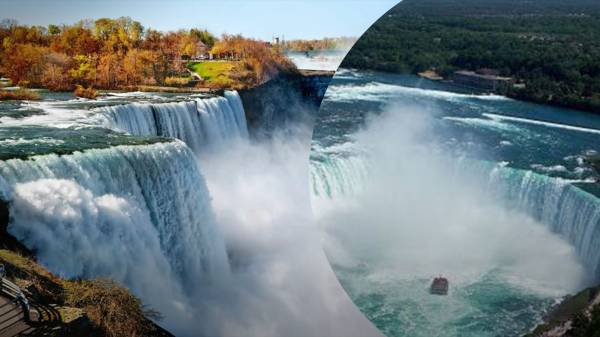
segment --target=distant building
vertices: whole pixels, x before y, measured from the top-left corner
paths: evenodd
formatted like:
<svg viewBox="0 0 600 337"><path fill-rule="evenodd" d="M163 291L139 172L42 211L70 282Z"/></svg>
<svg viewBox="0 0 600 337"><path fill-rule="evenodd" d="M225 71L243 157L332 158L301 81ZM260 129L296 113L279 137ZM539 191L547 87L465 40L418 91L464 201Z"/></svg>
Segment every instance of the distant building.
<svg viewBox="0 0 600 337"><path fill-rule="evenodd" d="M504 92L513 86L515 82L513 78L500 76L498 71L491 69L481 69L476 72L464 70L457 71L451 76L451 80L455 83L464 86L496 92Z"/></svg>
<svg viewBox="0 0 600 337"><path fill-rule="evenodd" d="M197 61L209 59L213 59L211 57L210 48L200 41L198 41L194 52L192 55L187 55L185 54L181 55L181 59L185 61L190 61L188 60Z"/></svg>
<svg viewBox="0 0 600 337"><path fill-rule="evenodd" d="M418 76L434 81L440 81L444 79L443 77L438 74L435 70L436 69L432 69L422 72L418 73Z"/></svg>
<svg viewBox="0 0 600 337"><path fill-rule="evenodd" d="M209 57L209 48L206 44L201 41L198 41L196 48L196 55L194 55L194 58L199 59L205 59Z"/></svg>

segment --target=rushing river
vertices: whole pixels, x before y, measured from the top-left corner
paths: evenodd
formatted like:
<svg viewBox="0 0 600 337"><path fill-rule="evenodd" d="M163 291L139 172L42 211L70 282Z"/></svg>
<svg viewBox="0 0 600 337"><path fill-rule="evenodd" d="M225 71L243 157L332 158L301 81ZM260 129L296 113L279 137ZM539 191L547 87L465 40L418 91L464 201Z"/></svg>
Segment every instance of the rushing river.
<svg viewBox="0 0 600 337"><path fill-rule="evenodd" d="M315 126L311 154L311 183L313 207L319 222L326 232L326 251L343 286L363 313L387 336L518 336L533 328L548 309L563 296L577 291L599 276L600 205L593 170L585 164L584 157L599 150L600 118L591 114L521 102L498 96L481 95L446 84L428 81L412 76L352 71L340 69L329 87ZM449 278L450 288L449 296L433 296L428 293L429 283L439 273Z"/></svg>

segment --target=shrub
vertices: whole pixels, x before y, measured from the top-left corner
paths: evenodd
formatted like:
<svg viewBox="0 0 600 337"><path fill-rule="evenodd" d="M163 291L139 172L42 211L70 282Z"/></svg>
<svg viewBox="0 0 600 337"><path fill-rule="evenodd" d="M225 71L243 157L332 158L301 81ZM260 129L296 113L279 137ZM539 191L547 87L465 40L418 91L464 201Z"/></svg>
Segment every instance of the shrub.
<svg viewBox="0 0 600 337"><path fill-rule="evenodd" d="M85 88L80 85L76 85L76 90L75 88L74 94L78 97L86 98L91 99L96 99L98 92L90 86L91 87Z"/></svg>
<svg viewBox="0 0 600 337"><path fill-rule="evenodd" d="M176 86L178 87L188 85L189 81L190 81L189 78L179 77L172 77L170 76L165 78L164 83L169 86Z"/></svg>
<svg viewBox="0 0 600 337"><path fill-rule="evenodd" d="M31 82L27 80L21 80L16 84L20 87L23 88L27 88L31 86Z"/></svg>
<svg viewBox="0 0 600 337"><path fill-rule="evenodd" d="M17 90L0 90L0 100L38 100L40 99L40 95L36 92L31 90L23 89L19 89Z"/></svg>
<svg viewBox="0 0 600 337"><path fill-rule="evenodd" d="M128 290L109 279L95 279L93 280L88 280L65 282L66 298L66 304L75 307L83 308L91 322L104 332L106 336L110 337L133 336L148 336L157 329L147 318L160 319L160 314L155 311L144 308L140 300L131 294Z"/></svg>

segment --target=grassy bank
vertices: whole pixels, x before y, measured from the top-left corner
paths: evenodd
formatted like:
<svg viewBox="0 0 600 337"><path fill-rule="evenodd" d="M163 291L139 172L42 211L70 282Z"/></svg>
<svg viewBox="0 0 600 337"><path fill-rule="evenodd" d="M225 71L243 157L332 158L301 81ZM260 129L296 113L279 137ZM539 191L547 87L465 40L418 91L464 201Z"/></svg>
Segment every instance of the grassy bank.
<svg viewBox="0 0 600 337"><path fill-rule="evenodd" d="M204 62L192 62L188 63L188 68L192 71L199 75L203 79L208 81L215 80L222 78L230 80L231 74L237 66L239 68L239 62L233 61L220 61L216 62L210 61L206 61Z"/></svg>
<svg viewBox="0 0 600 337"><path fill-rule="evenodd" d="M247 79L249 74L247 70L245 70L243 62L237 61L203 61L201 62L191 62L187 64L188 69L194 73L198 74L201 78L199 85L209 88L230 89L240 89L248 87L250 83Z"/></svg>

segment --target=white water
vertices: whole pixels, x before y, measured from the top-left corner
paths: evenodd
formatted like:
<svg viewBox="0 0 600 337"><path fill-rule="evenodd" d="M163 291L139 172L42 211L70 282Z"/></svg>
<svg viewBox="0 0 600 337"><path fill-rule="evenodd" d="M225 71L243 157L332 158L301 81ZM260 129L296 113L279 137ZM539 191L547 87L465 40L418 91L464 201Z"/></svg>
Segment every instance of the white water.
<svg viewBox="0 0 600 337"><path fill-rule="evenodd" d="M175 142L142 146L124 146L62 156L50 155L35 157L29 161L17 160L0 161L0 174L10 188L9 199L12 219L8 231L28 247L35 250L40 262L63 277L110 277L128 286L149 305L160 309L165 316L167 326L175 327L189 305L187 288L211 284L227 276L229 271L224 242L214 219L207 190L193 154L182 142Z"/></svg>
<svg viewBox="0 0 600 337"><path fill-rule="evenodd" d="M336 71L350 48L345 49L347 50L336 50L312 51L308 57L305 53L299 52L288 52L287 55L292 61L298 69L311 70Z"/></svg>
<svg viewBox="0 0 600 337"><path fill-rule="evenodd" d="M578 216L571 202L553 203L561 194L531 189L532 185L515 183L515 188L525 195L549 199L541 206L539 200L528 200L523 196L522 208L507 208L486 190L488 181L474 180L470 170L453 170L455 159L444 157L434 144L423 143L430 124L422 112L400 107L394 107L382 116L373 118L366 129L355 136L357 148L369 153L367 179L357 178L366 175L361 172L365 165L330 163L324 165L313 162L313 206L322 224L330 234L327 251L334 263L349 266L367 262L377 270L395 279L429 278L440 273L447 275L457 284L471 284L490 271L497 270L511 284L545 296L558 296L578 289L587 279L577 255L589 267L597 257L584 245L581 250L569 245L569 235L596 228L596 207L590 205L589 224L584 224L584 216ZM341 183L347 185L363 184L360 193L345 196L341 193L322 193L322 186L335 186ZM540 207L547 211L538 217L530 210ZM368 159L363 156L352 161ZM567 235L562 237L551 232ZM346 190L338 185L337 190Z"/></svg>
<svg viewBox="0 0 600 337"><path fill-rule="evenodd" d="M241 100L237 92L225 92L225 97L218 97L173 103L163 103L159 104L139 103L104 107L97 109L106 119L105 124L109 128L121 130L134 135L148 136L150 135L176 138L182 140L197 153L204 147L221 143L227 140L238 138L245 139L249 138L245 115Z"/></svg>
<svg viewBox="0 0 600 337"><path fill-rule="evenodd" d="M560 178L554 178L528 171L506 167L503 163L496 164L488 162L462 159L447 163L447 173L452 176L469 174L471 180L486 189L485 193L499 198L504 206L528 215L553 232L559 234L575 248L578 257L591 275L600 276L600 252L596 248L600 242L600 202L598 198L572 185L577 182L584 183L588 181L572 181ZM313 160L311 164L311 185L313 196L317 199L342 199L361 195L369 183L373 164L369 162L369 156L355 154L340 156L330 156L325 159ZM542 167L542 171L565 170L562 166L548 168ZM331 202L321 200L316 203L327 204Z"/></svg>
<svg viewBox="0 0 600 337"><path fill-rule="evenodd" d="M379 332L358 311L339 284L323 252L321 244L322 234L315 225L310 208L309 192L306 185L307 177L308 140L310 132L302 127L296 130L281 130L270 139L264 139L258 142L239 142L231 144L227 151L214 152L200 155L218 222L222 227L232 264L230 283L211 289L220 298L214 305L212 315L207 317L205 323L216 332L208 335L235 336L379 336Z"/></svg>
<svg viewBox="0 0 600 337"><path fill-rule="evenodd" d="M354 85L335 85L328 88L325 99L337 102L351 102L357 100L383 102L387 102L393 99L397 99L399 95L407 95L426 98L441 98L449 101L470 99L481 100L511 100L503 96L495 95L478 95L462 94L439 90L415 88L399 85L376 82L371 82L360 86Z"/></svg>
<svg viewBox="0 0 600 337"><path fill-rule="evenodd" d="M190 312L186 326L192 331L211 336L370 336L379 334L353 305L337 281L321 248L320 235L311 216L308 193L306 186L309 133L303 125L276 132L272 138L252 141L232 123L215 123L226 137L209 137L210 145L220 145L220 151L196 151L206 178L218 224L223 233L231 263L231 272L228 278L205 287L200 291L201 303ZM168 135L189 140L182 131L189 127L189 122L174 121ZM134 108L128 118L132 125L139 124L143 109ZM195 116L195 109L180 104L177 113ZM226 108L215 109L214 113L229 113L236 110ZM244 117L239 96L227 97L237 103ZM207 129L200 123L196 123L198 134ZM213 123L220 119L212 118ZM213 103L225 103L221 100Z"/></svg>
<svg viewBox="0 0 600 337"><path fill-rule="evenodd" d="M76 112L78 124L88 115L91 125L100 121L106 126L139 135L159 135L183 139L193 151L179 141L137 147L125 146L61 156L41 156L29 161L12 160L0 163L0 196L10 201L13 218L9 231L38 253L41 262L51 270L67 277L86 277L109 276L126 285L145 302L167 317L161 324L179 336L378 336L378 332L354 306L338 283L321 248L321 234L312 220L306 183L309 133L304 127L281 131L282 135L256 142L249 140L243 109L237 94L228 93L226 97L174 103L147 103L98 108L92 112ZM72 122L67 117L69 111L61 108L51 112L65 125ZM47 115L43 123L53 123ZM215 147L215 151L203 151Z"/></svg>
<svg viewBox="0 0 600 337"><path fill-rule="evenodd" d="M483 176L490 190L494 189L503 200L507 200L508 206L527 214L543 224L553 232L558 234L573 245L579 258L585 266L587 271L596 278L600 276L600 253L597 248L600 241L600 202L598 198L572 185L572 181L559 178L553 178L532 172L504 167L494 167L486 163L479 164L478 169L471 162L471 171L484 170L478 173Z"/></svg>
<svg viewBox="0 0 600 337"><path fill-rule="evenodd" d="M483 113L482 115L494 121L505 121L521 123L530 124L562 129L596 134L600 134L600 130L596 129L575 126L544 121L532 119L516 117L502 115L489 113Z"/></svg>

